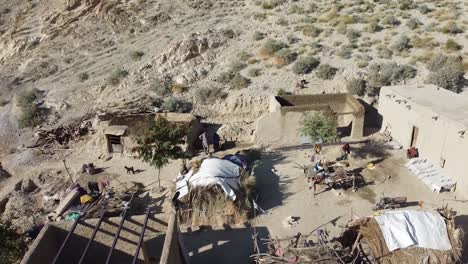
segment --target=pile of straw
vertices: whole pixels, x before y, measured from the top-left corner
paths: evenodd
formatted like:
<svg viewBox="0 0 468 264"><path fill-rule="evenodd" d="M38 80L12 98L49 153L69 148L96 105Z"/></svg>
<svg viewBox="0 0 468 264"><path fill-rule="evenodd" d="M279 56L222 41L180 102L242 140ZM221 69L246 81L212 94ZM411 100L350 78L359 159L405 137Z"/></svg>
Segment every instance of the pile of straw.
<svg viewBox="0 0 468 264"><path fill-rule="evenodd" d="M238 191L236 191L236 200L232 201L218 185L194 188L189 191L189 194L182 199L182 206L178 211L179 220L182 225L189 225L193 227L202 226L221 226L242 224L248 221L248 216L251 210L251 201L253 189L255 185L255 177L245 170L242 170L240 178L241 185Z"/></svg>
<svg viewBox="0 0 468 264"><path fill-rule="evenodd" d="M447 225L448 234L453 250L447 251L436 250L414 247L403 249L398 249L391 252L388 249L381 230L377 222L374 218L366 218L360 221L357 229L364 240L370 254L376 263L387 264L411 263L444 264L459 263L462 255L462 244L463 230L454 228L454 212L445 208L439 211L444 218Z"/></svg>

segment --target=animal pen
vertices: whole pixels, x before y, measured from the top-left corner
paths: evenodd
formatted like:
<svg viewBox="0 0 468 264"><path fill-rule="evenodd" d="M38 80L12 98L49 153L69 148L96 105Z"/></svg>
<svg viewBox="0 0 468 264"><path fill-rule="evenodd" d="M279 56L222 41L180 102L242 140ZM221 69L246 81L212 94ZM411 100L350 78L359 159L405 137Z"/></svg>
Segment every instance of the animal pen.
<svg viewBox="0 0 468 264"><path fill-rule="evenodd" d="M446 208L433 211L389 211L383 214L355 219L348 223L343 233L338 238L330 238L328 233L323 226L314 230L308 234L299 233L295 236L281 239L275 238L257 240L256 235L253 240L255 252L252 256L255 263L269 264L276 263L303 263L350 264L360 263L369 264L373 263L386 264L418 263L439 264L460 263L461 258L463 230L455 228L454 221L455 212ZM381 221L385 216L394 214L405 214L406 223L414 227L405 229L398 225L405 221ZM259 242L269 247L267 252L260 252ZM434 227L434 222L430 219L438 219L440 222L437 228ZM386 230L393 229L400 230L393 234ZM425 214L432 217L418 217ZM443 249L433 249L437 247Z"/></svg>

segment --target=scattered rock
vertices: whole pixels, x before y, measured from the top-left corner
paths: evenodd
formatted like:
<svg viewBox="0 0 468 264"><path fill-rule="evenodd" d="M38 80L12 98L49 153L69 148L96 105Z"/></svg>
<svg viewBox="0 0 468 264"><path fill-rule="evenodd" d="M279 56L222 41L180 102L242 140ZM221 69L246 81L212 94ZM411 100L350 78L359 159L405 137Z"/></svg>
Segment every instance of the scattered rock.
<svg viewBox="0 0 468 264"><path fill-rule="evenodd" d="M21 184L21 190L24 192L28 193L32 192L38 188L38 187L32 180L28 178L29 179L24 179Z"/></svg>

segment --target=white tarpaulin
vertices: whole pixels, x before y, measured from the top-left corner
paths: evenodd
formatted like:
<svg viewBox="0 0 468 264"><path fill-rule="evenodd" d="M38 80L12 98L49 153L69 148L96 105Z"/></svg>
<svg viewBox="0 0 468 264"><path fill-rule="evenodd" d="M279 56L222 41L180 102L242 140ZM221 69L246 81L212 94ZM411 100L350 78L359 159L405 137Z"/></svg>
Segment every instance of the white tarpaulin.
<svg viewBox="0 0 468 264"><path fill-rule="evenodd" d="M440 192L443 190L449 190L454 191L457 182L441 173L440 167L437 166L431 163L428 159L424 158L413 158L408 161L405 165L421 180L434 192Z"/></svg>
<svg viewBox="0 0 468 264"><path fill-rule="evenodd" d="M190 188L210 186L213 185L219 185L223 190L233 201L237 198L234 190L238 190L240 183L240 167L237 165L229 161L215 158L204 159L198 171L194 175L192 170L191 170L176 182L176 189L179 193L179 199L187 195L189 189L187 184L189 184Z"/></svg>
<svg viewBox="0 0 468 264"><path fill-rule="evenodd" d="M398 211L388 212L383 215L374 217L379 225L383 234L387 246L390 252L391 251L401 248L406 248L412 246L437 250L450 250L452 249L450 241L448 236L446 224L439 213L432 211Z"/></svg>

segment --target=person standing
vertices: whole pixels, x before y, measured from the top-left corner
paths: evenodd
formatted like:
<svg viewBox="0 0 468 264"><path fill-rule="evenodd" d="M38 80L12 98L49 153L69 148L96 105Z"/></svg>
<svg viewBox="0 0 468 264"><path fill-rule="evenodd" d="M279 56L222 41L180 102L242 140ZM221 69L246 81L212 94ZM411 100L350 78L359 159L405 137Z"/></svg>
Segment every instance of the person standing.
<svg viewBox="0 0 468 264"><path fill-rule="evenodd" d="M218 151L220 148L220 136L215 132L213 136L213 144L214 152Z"/></svg>
<svg viewBox="0 0 468 264"><path fill-rule="evenodd" d="M204 132L198 137L201 139L202 143L203 151L204 151L206 155L207 154L209 153L209 148L207 134L208 133Z"/></svg>

